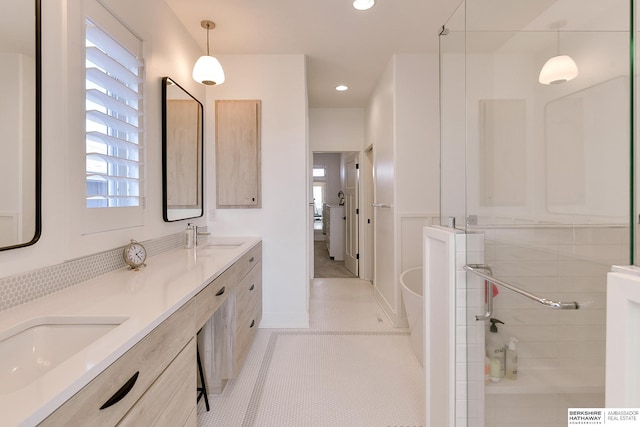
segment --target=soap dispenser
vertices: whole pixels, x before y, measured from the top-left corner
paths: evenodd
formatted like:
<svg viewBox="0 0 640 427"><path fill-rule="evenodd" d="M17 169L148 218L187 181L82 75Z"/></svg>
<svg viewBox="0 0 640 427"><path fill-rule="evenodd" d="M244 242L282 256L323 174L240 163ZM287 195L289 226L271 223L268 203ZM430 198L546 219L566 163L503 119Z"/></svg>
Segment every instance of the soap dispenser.
<svg viewBox="0 0 640 427"><path fill-rule="evenodd" d="M513 380L517 379L517 358L518 360L517 351L517 344L518 340L514 337L510 337L506 352L506 377Z"/></svg>
<svg viewBox="0 0 640 427"><path fill-rule="evenodd" d="M499 334L498 331L497 323L503 324L505 323L495 318L490 318L491 325L489 330L489 334L487 338L487 356L490 361L490 382L499 382L501 378L505 376L506 372L506 346Z"/></svg>
<svg viewBox="0 0 640 427"><path fill-rule="evenodd" d="M185 232L185 247L189 249L193 248L195 243L195 230L194 226L190 223L188 223Z"/></svg>

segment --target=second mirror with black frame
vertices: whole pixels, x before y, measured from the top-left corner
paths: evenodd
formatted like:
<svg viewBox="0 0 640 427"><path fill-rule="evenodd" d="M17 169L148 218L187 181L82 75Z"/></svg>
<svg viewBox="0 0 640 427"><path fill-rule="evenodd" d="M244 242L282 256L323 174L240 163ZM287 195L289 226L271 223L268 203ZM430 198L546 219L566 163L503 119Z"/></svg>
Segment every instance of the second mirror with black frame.
<svg viewBox="0 0 640 427"><path fill-rule="evenodd" d="M0 104L0 129L2 136L0 143L0 251L18 248L35 244L39 240L41 233L41 42L41 7L40 0L8 0L3 2L3 13L0 17L0 90L2 97Z"/></svg>
<svg viewBox="0 0 640 427"><path fill-rule="evenodd" d="M170 222L203 216L203 105L187 91L169 77L163 77L162 82L162 108L163 142L162 146L163 176L163 217L165 221Z"/></svg>

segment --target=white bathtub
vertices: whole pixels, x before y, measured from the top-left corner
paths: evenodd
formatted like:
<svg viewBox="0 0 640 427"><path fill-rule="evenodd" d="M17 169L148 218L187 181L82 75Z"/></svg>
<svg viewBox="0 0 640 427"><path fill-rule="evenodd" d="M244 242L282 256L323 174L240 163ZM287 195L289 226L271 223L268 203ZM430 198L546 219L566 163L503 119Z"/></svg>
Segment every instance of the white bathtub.
<svg viewBox="0 0 640 427"><path fill-rule="evenodd" d="M424 366L424 360L423 335L424 331L423 312L423 267L416 267L404 271L400 276L401 289L405 307L407 314L413 350L420 364Z"/></svg>

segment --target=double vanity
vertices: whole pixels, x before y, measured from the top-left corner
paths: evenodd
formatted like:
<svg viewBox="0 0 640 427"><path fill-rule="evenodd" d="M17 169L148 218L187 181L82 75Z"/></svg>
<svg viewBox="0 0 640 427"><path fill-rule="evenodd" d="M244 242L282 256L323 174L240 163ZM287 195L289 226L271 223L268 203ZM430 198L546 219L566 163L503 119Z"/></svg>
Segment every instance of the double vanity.
<svg viewBox="0 0 640 427"><path fill-rule="evenodd" d="M121 269L68 288L62 291L0 313L0 410L4 426L112 425L127 426L150 425L196 426L196 391L197 387L196 346L197 341L210 393L221 391L228 380L237 376L255 335L262 313L261 242L259 238L244 237L240 238L210 238L208 245L194 249L174 249L149 258L146 266L137 270Z"/></svg>

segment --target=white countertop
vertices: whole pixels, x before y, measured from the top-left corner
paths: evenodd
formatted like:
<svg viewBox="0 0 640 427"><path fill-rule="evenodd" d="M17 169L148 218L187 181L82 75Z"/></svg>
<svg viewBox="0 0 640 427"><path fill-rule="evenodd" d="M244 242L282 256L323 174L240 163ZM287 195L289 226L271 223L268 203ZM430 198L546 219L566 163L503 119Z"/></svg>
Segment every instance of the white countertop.
<svg viewBox="0 0 640 427"><path fill-rule="evenodd" d="M194 296L262 239L256 237L210 237L207 246L195 249L174 249L147 259L146 266L137 271L123 268L71 287L59 292L13 308L0 313L0 332L30 319L46 316L93 316L126 317L126 321L76 354L31 383L14 392L0 394L0 412L3 426L35 426L44 419ZM236 247L216 247L215 243L234 243L243 243Z"/></svg>

